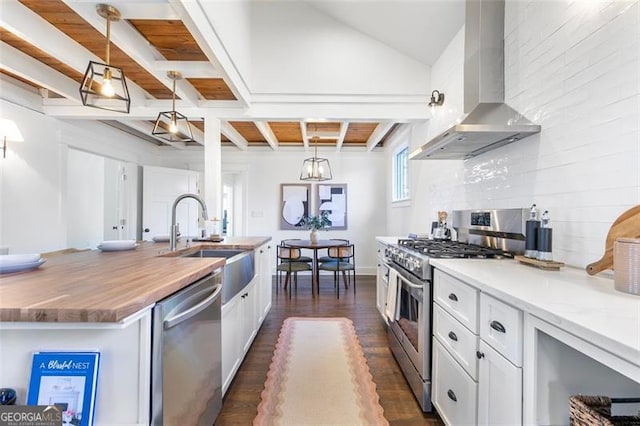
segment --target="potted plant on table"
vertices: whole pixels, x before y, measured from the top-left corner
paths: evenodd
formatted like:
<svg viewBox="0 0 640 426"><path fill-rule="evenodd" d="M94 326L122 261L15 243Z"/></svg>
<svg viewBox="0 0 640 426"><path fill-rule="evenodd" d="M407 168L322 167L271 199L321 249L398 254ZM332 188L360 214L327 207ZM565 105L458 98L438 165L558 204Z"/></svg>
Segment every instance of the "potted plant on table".
<svg viewBox="0 0 640 426"><path fill-rule="evenodd" d="M326 228L332 224L328 217L329 213L327 210L322 210L319 215L304 216L301 221L301 225L306 229L311 230L310 235L310 240L313 244L317 242L317 230Z"/></svg>

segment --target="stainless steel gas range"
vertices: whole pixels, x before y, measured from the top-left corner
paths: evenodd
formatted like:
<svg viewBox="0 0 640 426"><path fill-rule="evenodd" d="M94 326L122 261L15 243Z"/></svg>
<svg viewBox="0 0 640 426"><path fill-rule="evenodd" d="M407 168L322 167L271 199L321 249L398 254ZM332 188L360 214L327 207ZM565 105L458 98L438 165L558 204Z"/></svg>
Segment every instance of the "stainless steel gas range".
<svg viewBox="0 0 640 426"><path fill-rule="evenodd" d="M510 257L524 251L525 223L529 213L529 209L504 209L502 210L469 210L453 212L453 227L456 231L459 241L437 240L422 238L399 239L397 244L389 245L385 252L385 262L389 269L389 288L386 311L389 325L388 333L389 345L423 411L431 411L431 360L432 312L433 290L432 286L433 268L429 263L430 258L477 258L481 259Z"/></svg>

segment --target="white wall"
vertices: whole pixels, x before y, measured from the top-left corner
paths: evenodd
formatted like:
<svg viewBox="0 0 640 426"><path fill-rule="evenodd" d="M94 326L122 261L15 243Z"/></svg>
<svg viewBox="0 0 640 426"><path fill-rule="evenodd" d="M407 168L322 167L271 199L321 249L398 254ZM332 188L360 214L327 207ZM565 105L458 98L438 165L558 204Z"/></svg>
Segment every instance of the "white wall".
<svg viewBox="0 0 640 426"><path fill-rule="evenodd" d="M65 121L46 116L31 109L0 100L0 116L15 121L24 138L23 143L9 143L6 159L0 159L0 246L9 247L9 253L21 253L53 251L69 247L67 236L68 227L75 225L70 222L69 209L80 208L73 201L73 196L68 193L67 178L68 147L72 147L107 157L138 164L151 164L156 161L156 151L153 146L121 131L97 122L78 120ZM101 204L94 214L103 216ZM29 105L29 94L24 93L25 104ZM12 90L7 84L3 83L2 90Z"/></svg>
<svg viewBox="0 0 640 426"><path fill-rule="evenodd" d="M505 31L505 101L542 127L541 133L466 161L444 161L430 160L410 162L413 189L411 211L422 212L432 221L437 210L446 209L529 207L532 203L549 210L554 230L554 258L573 266L582 267L600 258L604 251L605 238L611 224L621 213L640 202L640 14L638 1L590 2L545 2L508 0L506 4ZM444 106L431 122L423 140L412 140L416 147L444 129L456 118L462 104L461 93L454 90L460 81L463 44L455 39L432 69L432 88L443 89L447 96ZM391 208L388 223L396 225L393 233L426 230L423 217ZM414 126L414 134L424 130L418 126Z"/></svg>
<svg viewBox="0 0 640 426"><path fill-rule="evenodd" d="M251 89L253 93L264 94L296 93L305 94L426 95L428 90L429 67L329 17L303 2L253 2L251 43L252 47L252 80Z"/></svg>
<svg viewBox="0 0 640 426"><path fill-rule="evenodd" d="M329 183L347 183L348 230L320 231L320 238L347 238L356 245L356 261L359 273L374 274L376 265L375 235L386 235L385 185L387 181L385 171L385 154L381 151L365 153L344 151L339 154L334 149L328 150L318 148L318 156L329 160L334 178ZM248 192L242 199L248 218L245 236L272 236L274 244L285 238L308 238L308 231L279 231L280 205L280 183L305 183L299 180L303 160L312 155L311 152L293 152L282 149L276 152L270 150L245 152L223 151L223 173L227 171L246 172ZM182 155L178 153L164 159L163 166L172 167L188 164L196 170L194 154L186 153ZM317 183L312 183L312 192L315 193Z"/></svg>
<svg viewBox="0 0 640 426"><path fill-rule="evenodd" d="M206 14L211 20L211 24L220 39L223 43L226 51L234 66L244 81L245 85L249 86L251 78L251 2L247 1L204 1L199 3L206 12Z"/></svg>

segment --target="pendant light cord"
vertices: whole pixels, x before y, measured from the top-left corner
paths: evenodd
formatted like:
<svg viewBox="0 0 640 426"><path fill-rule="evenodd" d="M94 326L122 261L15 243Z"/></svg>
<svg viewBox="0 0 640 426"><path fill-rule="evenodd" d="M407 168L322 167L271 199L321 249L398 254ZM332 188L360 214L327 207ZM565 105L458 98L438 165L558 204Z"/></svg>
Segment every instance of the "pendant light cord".
<svg viewBox="0 0 640 426"><path fill-rule="evenodd" d="M109 16L108 15L106 21L107 19L106 35L107 39L106 50L106 64L110 66L110 24L111 20Z"/></svg>
<svg viewBox="0 0 640 426"><path fill-rule="evenodd" d="M172 110L174 114L175 112L175 102L176 84L176 78L174 75L173 81L172 100Z"/></svg>

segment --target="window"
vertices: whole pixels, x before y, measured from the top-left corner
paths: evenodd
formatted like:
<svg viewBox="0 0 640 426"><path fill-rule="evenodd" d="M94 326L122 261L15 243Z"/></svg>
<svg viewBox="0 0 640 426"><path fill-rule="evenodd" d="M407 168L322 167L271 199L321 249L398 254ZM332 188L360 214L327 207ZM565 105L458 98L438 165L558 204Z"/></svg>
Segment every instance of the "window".
<svg viewBox="0 0 640 426"><path fill-rule="evenodd" d="M405 146L394 154L393 163L393 201L400 201L407 200L409 196L408 167L408 146Z"/></svg>

